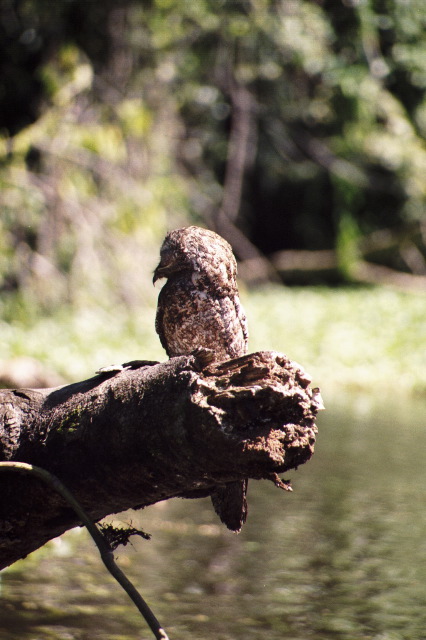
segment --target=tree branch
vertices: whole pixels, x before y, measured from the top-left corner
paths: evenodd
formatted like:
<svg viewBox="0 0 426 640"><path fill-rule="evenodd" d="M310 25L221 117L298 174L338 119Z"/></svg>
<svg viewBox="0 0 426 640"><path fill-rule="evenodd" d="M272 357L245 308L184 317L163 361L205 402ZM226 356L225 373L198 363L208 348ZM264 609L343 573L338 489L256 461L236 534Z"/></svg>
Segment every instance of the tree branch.
<svg viewBox="0 0 426 640"><path fill-rule="evenodd" d="M0 473L19 473L37 477L60 494L76 513L88 530L99 551L102 561L109 572L125 591L141 613L157 640L168 640L168 636L160 624L152 611L135 587L116 563L114 559L113 551L101 532L86 514L74 497L57 477L43 469L29 464L9 461L10 462L0 462Z"/></svg>
<svg viewBox="0 0 426 640"><path fill-rule="evenodd" d="M56 389L25 390L5 390L0 393L0 459L24 462L42 467L60 478L93 521L97 521L109 514L132 508L141 508L172 497L205 497L217 485L248 477L258 479L267 478L276 483L276 474L305 463L312 456L316 434L315 417L322 404L318 392L309 388L310 380L300 367L277 352L260 352L218 364L209 364L204 352L192 356L181 356L164 363L131 363L120 370L108 370L88 380ZM39 481L11 475L3 475L0 496L0 567L7 566L68 529L81 524L81 520L57 493Z"/></svg>
<svg viewBox="0 0 426 640"><path fill-rule="evenodd" d="M212 220L214 229L221 235L228 240L240 260L250 264L250 269L246 270L245 279L258 282L263 282L269 280L278 281L278 277L269 261L236 225L236 221L240 212L245 175L247 170L252 164L256 154L257 136L255 117L257 106L255 99L248 89L234 77L232 69L229 65L225 65L224 77L220 80L224 93L229 95L232 106L231 125L229 138L221 207L213 213Z"/></svg>

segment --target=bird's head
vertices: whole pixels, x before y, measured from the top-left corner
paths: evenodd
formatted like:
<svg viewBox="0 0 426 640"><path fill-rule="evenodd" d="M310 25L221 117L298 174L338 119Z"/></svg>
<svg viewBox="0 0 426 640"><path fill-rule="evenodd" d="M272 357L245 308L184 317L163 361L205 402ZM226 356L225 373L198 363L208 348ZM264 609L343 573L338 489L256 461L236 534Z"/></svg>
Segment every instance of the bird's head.
<svg viewBox="0 0 426 640"><path fill-rule="evenodd" d="M174 275L186 272L194 276L203 276L208 269L210 275L214 276L216 274L221 282L228 281L229 285L235 281L236 275L236 262L230 245L220 236L212 231L195 226L191 226L174 230L168 233L165 238L160 251L160 261L154 272L153 283L162 278L168 278Z"/></svg>

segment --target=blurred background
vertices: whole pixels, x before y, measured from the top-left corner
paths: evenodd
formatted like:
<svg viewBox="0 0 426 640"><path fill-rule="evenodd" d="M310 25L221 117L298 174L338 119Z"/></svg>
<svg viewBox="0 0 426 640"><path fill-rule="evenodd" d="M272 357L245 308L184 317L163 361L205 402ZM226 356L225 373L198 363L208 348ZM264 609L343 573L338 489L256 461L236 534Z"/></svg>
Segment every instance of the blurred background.
<svg viewBox="0 0 426 640"><path fill-rule="evenodd" d="M59 0L0 0L0 380L2 386L50 386L90 377L98 367L135 359L165 359L153 326L158 289L151 282L163 237L169 229L192 224L213 228L231 243L238 259L241 296L249 319L250 351L274 348L302 364L321 388L327 410L321 417L316 457L300 473L291 499L252 481L250 521L238 539L218 526L208 501L170 502L129 518L156 534L150 543L138 543L121 558L136 570L151 561L149 588L178 638L191 631L197 638L328 638L424 639L424 576L416 559L423 552L421 511L419 450L425 451L426 349L426 5L420 0ZM100 605L111 606L100 568L90 569L98 584L80 592L86 569L67 550L88 546L86 562L95 562L90 542L74 531L5 572L3 598L9 615L3 638L127 638L130 631L95 617ZM75 586L76 600L59 623L55 616L68 605L57 601L59 579L67 583L65 597ZM29 564L46 588L38 602L25 563ZM397 620L391 605L397 600L402 610ZM174 586L164 583L180 567ZM111 603L122 596L111 586ZM98 593L100 600L88 601L88 593Z"/></svg>
<svg viewBox="0 0 426 640"><path fill-rule="evenodd" d="M319 372L323 381L344 364L344 382L372 385L377 372L365 379L365 358L381 370L389 355L407 357L417 330L422 330L426 279L426 96L426 10L422 1L205 1L87 1L2 0L0 4L0 206L0 278L3 358L33 357L67 380L90 373L113 357L164 357L152 325L157 293L150 284L160 245L167 230L192 223L215 229L230 241L239 260L241 285L246 291L253 348L277 348L316 369L321 357L328 360ZM407 364L381 382L409 388L421 367ZM373 340L381 344L370 356Z"/></svg>

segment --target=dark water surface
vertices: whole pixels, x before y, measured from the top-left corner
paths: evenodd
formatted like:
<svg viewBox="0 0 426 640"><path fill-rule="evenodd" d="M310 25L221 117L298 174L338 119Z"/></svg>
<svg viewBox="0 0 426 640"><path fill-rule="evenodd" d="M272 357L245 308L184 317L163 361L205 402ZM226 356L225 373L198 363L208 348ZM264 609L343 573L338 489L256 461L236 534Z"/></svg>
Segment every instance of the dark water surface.
<svg viewBox="0 0 426 640"><path fill-rule="evenodd" d="M139 540L117 552L120 564L148 601L173 640L192 638L199 640L258 639L263 640L426 640L426 403L373 405L371 399L359 398L328 407L319 422L320 430L315 457L297 472L290 472L294 494L281 493L270 483L252 481L249 486L249 521L238 537L219 525L207 500L191 501L175 500L138 512L129 512L122 517L154 535L150 542ZM84 531L74 530L1 573L0 640L126 640L152 637L131 602L105 570L92 543Z"/></svg>

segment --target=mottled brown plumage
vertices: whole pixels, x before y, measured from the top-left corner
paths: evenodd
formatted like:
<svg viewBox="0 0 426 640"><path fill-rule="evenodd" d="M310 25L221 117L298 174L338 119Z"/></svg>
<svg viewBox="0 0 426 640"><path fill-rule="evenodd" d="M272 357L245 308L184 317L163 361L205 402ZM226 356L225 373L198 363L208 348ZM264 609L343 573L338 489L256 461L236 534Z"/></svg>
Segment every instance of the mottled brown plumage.
<svg viewBox="0 0 426 640"><path fill-rule="evenodd" d="M167 280L159 295L155 327L163 346L170 357L187 354L199 347L209 348L213 351L215 360L220 361L240 356L247 353L248 338L247 321L240 303L236 278L237 266L231 247L222 237L212 231L193 226L170 231L167 235L160 250L160 262L154 273L154 282L164 276ZM247 481L227 483L217 488L211 494L213 506L223 522L233 531L239 531L246 519L247 509L246 497Z"/></svg>

